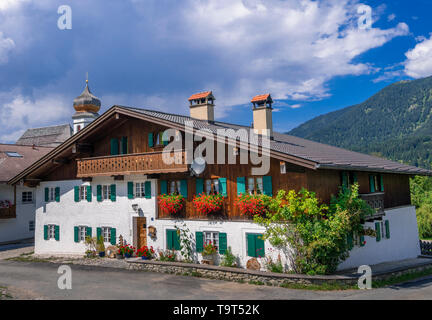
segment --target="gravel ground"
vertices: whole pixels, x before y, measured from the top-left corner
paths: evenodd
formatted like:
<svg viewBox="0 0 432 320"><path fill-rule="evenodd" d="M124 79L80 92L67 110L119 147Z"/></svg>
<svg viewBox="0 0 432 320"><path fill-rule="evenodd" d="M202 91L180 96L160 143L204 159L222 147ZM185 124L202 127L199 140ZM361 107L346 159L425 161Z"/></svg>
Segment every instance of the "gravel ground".
<svg viewBox="0 0 432 320"><path fill-rule="evenodd" d="M11 299L13 298L11 294L6 287L0 287L0 300L4 300Z"/></svg>

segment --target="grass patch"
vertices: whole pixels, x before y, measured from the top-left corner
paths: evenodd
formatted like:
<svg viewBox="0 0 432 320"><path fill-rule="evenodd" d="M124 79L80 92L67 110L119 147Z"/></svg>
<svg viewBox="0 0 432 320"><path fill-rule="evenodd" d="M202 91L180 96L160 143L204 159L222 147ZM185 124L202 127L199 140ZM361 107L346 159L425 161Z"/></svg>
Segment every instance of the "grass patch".
<svg viewBox="0 0 432 320"><path fill-rule="evenodd" d="M257 281L251 280L247 283L254 285L264 285L264 282L260 281Z"/></svg>
<svg viewBox="0 0 432 320"><path fill-rule="evenodd" d="M372 288L379 288L387 286L401 283L405 282L426 276L431 275L432 275L432 267L421 271L411 272L403 275L392 277L388 279L384 280L373 280L372 283Z"/></svg>
<svg viewBox="0 0 432 320"><path fill-rule="evenodd" d="M288 282L280 285L280 287L291 289L311 290L318 291L325 291L346 290L351 290L358 289L357 285L339 284L341 283L333 282L328 282L320 284L310 284L292 283L288 283Z"/></svg>

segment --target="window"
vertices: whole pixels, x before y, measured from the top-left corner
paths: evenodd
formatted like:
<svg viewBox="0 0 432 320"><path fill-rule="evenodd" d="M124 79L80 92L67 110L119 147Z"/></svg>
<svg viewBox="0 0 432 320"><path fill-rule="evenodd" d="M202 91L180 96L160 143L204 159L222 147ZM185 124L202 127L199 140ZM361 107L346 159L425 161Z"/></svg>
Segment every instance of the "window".
<svg viewBox="0 0 432 320"><path fill-rule="evenodd" d="M180 239L178 233L177 235L177 230L169 229L167 229L166 232L166 237L167 249L170 250L180 250Z"/></svg>
<svg viewBox="0 0 432 320"><path fill-rule="evenodd" d="M48 225L48 239L55 239L56 237L55 229L56 229L55 227L57 226L54 225Z"/></svg>
<svg viewBox="0 0 432 320"><path fill-rule="evenodd" d="M111 241L111 228L109 227L104 227L100 228L102 229L102 235L104 239L104 242L106 242L110 243Z"/></svg>
<svg viewBox="0 0 432 320"><path fill-rule="evenodd" d="M85 240L87 233L87 227L85 226L79 226L78 229L78 241L81 242L85 242Z"/></svg>
<svg viewBox="0 0 432 320"><path fill-rule="evenodd" d="M140 182L135 184L135 197L138 198L144 198L145 196L145 184L144 182Z"/></svg>
<svg viewBox="0 0 432 320"><path fill-rule="evenodd" d="M220 190L219 179L206 179L205 182L205 190L206 194L216 194L220 193Z"/></svg>
<svg viewBox="0 0 432 320"><path fill-rule="evenodd" d="M170 181L169 184L169 193L172 194L180 194L181 188L181 182L180 180L176 180L174 181Z"/></svg>
<svg viewBox="0 0 432 320"><path fill-rule="evenodd" d="M110 200L111 196L111 189L110 185L103 185L102 188L102 200Z"/></svg>
<svg viewBox="0 0 432 320"><path fill-rule="evenodd" d="M211 243L218 249L219 249L219 232L204 231L204 245Z"/></svg>
<svg viewBox="0 0 432 320"><path fill-rule="evenodd" d="M247 248L247 255L251 257L265 257L265 246L264 241L262 238L262 234L246 234Z"/></svg>
<svg viewBox="0 0 432 320"><path fill-rule="evenodd" d="M374 174L369 176L370 191L371 193L378 192L384 192L383 176L378 174Z"/></svg>
<svg viewBox="0 0 432 320"><path fill-rule="evenodd" d="M87 196L87 186L79 186L79 199L82 200L86 200Z"/></svg>
<svg viewBox="0 0 432 320"><path fill-rule="evenodd" d="M35 224L33 220L31 221L29 221L29 230L30 232L35 231Z"/></svg>
<svg viewBox="0 0 432 320"><path fill-rule="evenodd" d="M341 172L341 185L345 187L347 187L356 183L357 181L357 174L356 172L352 172L345 171Z"/></svg>
<svg viewBox="0 0 432 320"><path fill-rule="evenodd" d="M50 187L46 189L49 190L45 192L47 192L47 196L48 196L46 200L47 200L47 202L55 201L55 189L54 187Z"/></svg>
<svg viewBox="0 0 432 320"><path fill-rule="evenodd" d="M33 192L29 191L24 191L26 192L22 192L22 203L32 203L33 201Z"/></svg>
<svg viewBox="0 0 432 320"><path fill-rule="evenodd" d="M247 192L250 194L263 194L263 178L261 177L248 177L247 180Z"/></svg>

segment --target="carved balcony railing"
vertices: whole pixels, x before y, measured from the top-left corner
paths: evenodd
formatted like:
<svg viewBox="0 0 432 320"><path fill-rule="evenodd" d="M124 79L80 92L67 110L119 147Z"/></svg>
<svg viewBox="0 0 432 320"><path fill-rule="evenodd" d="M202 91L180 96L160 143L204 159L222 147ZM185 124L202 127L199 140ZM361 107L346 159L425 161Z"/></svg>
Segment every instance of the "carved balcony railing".
<svg viewBox="0 0 432 320"><path fill-rule="evenodd" d="M0 219L11 219L16 218L16 205L13 205L8 208L0 208Z"/></svg>
<svg viewBox="0 0 432 320"><path fill-rule="evenodd" d="M371 218L376 218L381 217L385 214L384 211L384 194L385 193L381 192L380 193L362 194L359 195L361 199L363 199L369 206L375 210L375 214L370 217Z"/></svg>
<svg viewBox="0 0 432 320"><path fill-rule="evenodd" d="M171 164L167 160L167 153L159 152L154 152L135 154L120 155L89 158L81 159L77 159L77 177L82 178L82 177L105 176L137 174L151 174L177 172L187 172L188 168L185 151L181 150L170 153L169 158L173 160Z"/></svg>

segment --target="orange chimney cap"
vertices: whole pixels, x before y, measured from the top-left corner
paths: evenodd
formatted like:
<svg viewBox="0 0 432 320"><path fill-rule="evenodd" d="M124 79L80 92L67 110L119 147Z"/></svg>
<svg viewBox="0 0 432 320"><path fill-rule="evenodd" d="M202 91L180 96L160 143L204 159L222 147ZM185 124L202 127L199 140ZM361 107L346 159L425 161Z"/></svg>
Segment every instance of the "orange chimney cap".
<svg viewBox="0 0 432 320"><path fill-rule="evenodd" d="M263 94L255 96L251 101L251 103L258 102L266 101L271 98L269 93L265 94Z"/></svg>
<svg viewBox="0 0 432 320"><path fill-rule="evenodd" d="M211 95L212 95L212 91L208 91L204 92L198 93L192 95L188 100L188 101L200 99L205 98Z"/></svg>

